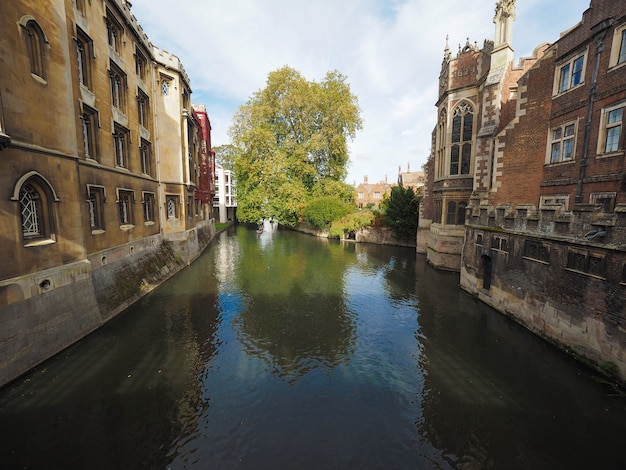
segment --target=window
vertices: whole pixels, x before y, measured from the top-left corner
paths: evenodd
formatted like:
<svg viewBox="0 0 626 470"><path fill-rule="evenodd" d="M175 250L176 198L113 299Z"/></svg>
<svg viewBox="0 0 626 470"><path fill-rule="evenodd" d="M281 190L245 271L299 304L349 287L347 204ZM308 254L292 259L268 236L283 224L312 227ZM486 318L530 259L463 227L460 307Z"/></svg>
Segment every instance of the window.
<svg viewBox="0 0 626 470"><path fill-rule="evenodd" d="M599 253L595 253L590 251L570 248L568 252L567 265L567 269L570 270L592 275L600 277L604 277L605 269L605 264L606 266L604 255Z"/></svg>
<svg viewBox="0 0 626 470"><path fill-rule="evenodd" d="M139 124L145 128L149 128L149 99L147 95L140 90L138 90L137 100L138 104L138 116Z"/></svg>
<svg viewBox="0 0 626 470"><path fill-rule="evenodd" d="M105 192L104 187L88 185L87 188L87 203L89 214L89 221L92 232L104 232L104 212Z"/></svg>
<svg viewBox="0 0 626 470"><path fill-rule="evenodd" d="M91 89L92 84L91 59L93 56L93 48L92 41L81 31L77 28L76 49L77 53L78 73L79 83L89 89Z"/></svg>
<svg viewBox="0 0 626 470"><path fill-rule="evenodd" d="M193 218L193 214L192 210L193 206L193 198L192 196L188 196L186 200L186 210L187 218L189 219Z"/></svg>
<svg viewBox="0 0 626 470"><path fill-rule="evenodd" d="M509 251L508 246L508 237L506 237L498 235L494 235L492 236L491 245L491 249L497 250L500 251L507 252Z"/></svg>
<svg viewBox="0 0 626 470"><path fill-rule="evenodd" d="M550 163L558 163L574 159L576 124L574 123L568 123L555 128L550 131Z"/></svg>
<svg viewBox="0 0 626 470"><path fill-rule="evenodd" d="M136 73L138 77L142 82L146 82L147 64L147 60L144 54L143 54L138 50L136 50L135 57L135 61Z"/></svg>
<svg viewBox="0 0 626 470"><path fill-rule="evenodd" d="M85 15L85 0L74 0L76 10L84 17Z"/></svg>
<svg viewBox="0 0 626 470"><path fill-rule="evenodd" d="M446 140L447 120L447 113L444 108L439 115L439 120L437 125L436 144L437 151L436 156L435 169L437 178L443 177L445 169Z"/></svg>
<svg viewBox="0 0 626 470"><path fill-rule="evenodd" d="M133 219L132 204L134 201L134 192L130 190L126 190L118 189L118 205L119 219L120 225L133 225Z"/></svg>
<svg viewBox="0 0 626 470"><path fill-rule="evenodd" d="M362 192L358 192L358 198L361 199L364 197L364 193ZM217 177L215 179L217 184Z"/></svg>
<svg viewBox="0 0 626 470"><path fill-rule="evenodd" d="M167 217L170 218L178 218L178 196L166 196L166 205Z"/></svg>
<svg viewBox="0 0 626 470"><path fill-rule="evenodd" d="M23 28L23 32L27 53L29 58L31 75L32 74L46 81L47 78L46 69L46 52L45 48L48 41L43 31L37 22L32 17L26 16L19 22Z"/></svg>
<svg viewBox="0 0 626 470"><path fill-rule="evenodd" d="M120 24L114 17L112 13L107 9L106 15L106 19L107 33L108 44L111 50L120 55L122 44L122 36L123 30Z"/></svg>
<svg viewBox="0 0 626 470"><path fill-rule="evenodd" d="M549 196L540 196L540 208L545 208L543 207L549 206L560 205L564 210L568 210L569 204L569 195L553 195Z"/></svg>
<svg viewBox="0 0 626 470"><path fill-rule="evenodd" d="M114 127L113 140L114 138L115 165L119 167L126 168L128 167L129 156L128 152L129 148L129 131L126 129L116 124Z"/></svg>
<svg viewBox="0 0 626 470"><path fill-rule="evenodd" d="M451 147L449 175L462 175L469 174L471 161L473 126L473 107L468 103L464 102L455 108L452 121Z"/></svg>
<svg viewBox="0 0 626 470"><path fill-rule="evenodd" d="M591 193L590 198L590 203L596 205L601 205L603 213L612 213L615 207L616 193L614 192L605 192L603 193Z"/></svg>
<svg viewBox="0 0 626 470"><path fill-rule="evenodd" d="M549 263L550 259L550 255L549 246L545 245L541 242L533 240L525 240L523 255L524 258L531 259L536 261L540 261L545 263Z"/></svg>
<svg viewBox="0 0 626 470"><path fill-rule="evenodd" d="M26 246L31 246L34 244L49 243L54 242L55 238L53 222L54 220L52 203L58 200L53 190L47 181L42 177L34 172L24 176L17 184L11 199L19 203L19 210L21 218L21 227L23 239L27 244Z"/></svg>
<svg viewBox="0 0 626 470"><path fill-rule="evenodd" d="M583 81L584 75L585 55L583 54L574 58L559 68L557 93L562 93L581 84Z"/></svg>
<svg viewBox="0 0 626 470"><path fill-rule="evenodd" d="M161 79L161 91L163 96L169 96L170 80L163 77Z"/></svg>
<svg viewBox="0 0 626 470"><path fill-rule="evenodd" d="M623 151L624 129L623 123L624 117L624 102L611 108L603 109L601 115L601 123L598 153L611 153Z"/></svg>
<svg viewBox="0 0 626 470"><path fill-rule="evenodd" d="M380 192L374 192L373 196L375 200L376 199L380 199L381 195L380 197Z"/></svg>
<svg viewBox="0 0 626 470"><path fill-rule="evenodd" d="M126 97L126 76L121 70L111 63L111 67L109 71L111 94L111 99L112 105L121 111L123 111L125 107Z"/></svg>
<svg viewBox="0 0 626 470"><path fill-rule="evenodd" d="M151 143L141 138L140 152L141 166L141 170L143 174L151 175L152 167L152 160Z"/></svg>
<svg viewBox="0 0 626 470"><path fill-rule="evenodd" d="M155 222L155 197L154 193L144 192L143 195L143 204L144 222Z"/></svg>
<svg viewBox="0 0 626 470"><path fill-rule="evenodd" d="M613 67L618 66L626 63L626 23L615 28L611 48L609 67Z"/></svg>
<svg viewBox="0 0 626 470"><path fill-rule="evenodd" d="M84 155L86 157L94 160L98 160L98 116L97 111L83 104L83 112L81 116L82 132Z"/></svg>
<svg viewBox="0 0 626 470"><path fill-rule="evenodd" d="M465 225L465 211L467 204L463 201L458 202L454 201L448 201L447 206L447 210L446 225Z"/></svg>

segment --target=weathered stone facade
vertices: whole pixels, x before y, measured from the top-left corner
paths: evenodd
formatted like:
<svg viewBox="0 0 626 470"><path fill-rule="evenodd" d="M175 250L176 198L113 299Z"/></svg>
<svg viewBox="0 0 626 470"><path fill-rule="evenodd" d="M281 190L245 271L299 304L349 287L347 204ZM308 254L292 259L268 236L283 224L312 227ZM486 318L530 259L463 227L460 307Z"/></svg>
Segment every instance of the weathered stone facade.
<svg viewBox="0 0 626 470"><path fill-rule="evenodd" d="M92 331L198 256L215 233L206 191L199 191L202 153L211 154L210 142L191 106L189 80L177 58L154 49L132 13L129 1L52 0L44 2L0 0L0 165L0 183L6 192L0 200L0 361L0 386ZM166 66L172 94L164 93L162 78ZM169 205L166 195L176 195L176 206ZM166 135L168 145L160 147Z"/></svg>

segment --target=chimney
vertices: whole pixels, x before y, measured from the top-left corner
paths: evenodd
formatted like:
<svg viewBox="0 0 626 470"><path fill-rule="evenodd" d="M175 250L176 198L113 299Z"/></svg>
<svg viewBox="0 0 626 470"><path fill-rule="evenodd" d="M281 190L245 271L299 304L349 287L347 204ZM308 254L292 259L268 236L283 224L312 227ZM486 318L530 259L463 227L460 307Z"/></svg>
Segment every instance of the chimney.
<svg viewBox="0 0 626 470"><path fill-rule="evenodd" d="M408 163L407 166L407 173L410 173L410 163Z"/></svg>
<svg viewBox="0 0 626 470"><path fill-rule="evenodd" d="M364 177L364 184L368 184L368 177L366 174Z"/></svg>

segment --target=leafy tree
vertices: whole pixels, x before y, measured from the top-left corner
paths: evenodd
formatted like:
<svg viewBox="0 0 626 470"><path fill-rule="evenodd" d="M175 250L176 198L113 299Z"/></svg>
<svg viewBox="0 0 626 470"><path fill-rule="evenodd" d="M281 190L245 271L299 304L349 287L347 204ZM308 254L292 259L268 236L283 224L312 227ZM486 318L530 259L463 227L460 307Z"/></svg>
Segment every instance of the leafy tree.
<svg viewBox="0 0 626 470"><path fill-rule="evenodd" d="M338 220L350 213L353 209L352 205L340 200L335 196L325 196L311 200L304 209L303 214L303 219L318 228L322 229L328 227L333 221Z"/></svg>
<svg viewBox="0 0 626 470"><path fill-rule="evenodd" d="M326 195L333 191L345 200L350 199L347 189L339 184L347 174L348 153L347 140L355 137L356 132L362 126L357 98L352 94L344 76L335 71L327 73L325 79L319 83L308 81L296 70L286 66L269 74L265 88L255 93L246 104L241 106L233 119L229 132L233 144L237 149L235 163L238 197L238 218L245 222L253 222L262 217L274 217L283 223L296 224L310 198Z"/></svg>
<svg viewBox="0 0 626 470"><path fill-rule="evenodd" d="M228 144L217 146L213 147L212 149L215 153L216 164L220 165L222 168L233 171L238 150L234 145Z"/></svg>
<svg viewBox="0 0 626 470"><path fill-rule="evenodd" d="M419 200L415 195L413 189L400 186L394 186L392 190L389 198L385 198L381 204L381 208L385 214L385 222L387 226L391 228L398 237L404 239L408 239L416 234L418 222L418 210Z"/></svg>
<svg viewBox="0 0 626 470"><path fill-rule="evenodd" d="M329 231L329 236L333 237L342 238L348 233L355 232L363 227L367 227L373 224L376 216L371 210L362 210L350 213L339 220L334 220L331 224Z"/></svg>

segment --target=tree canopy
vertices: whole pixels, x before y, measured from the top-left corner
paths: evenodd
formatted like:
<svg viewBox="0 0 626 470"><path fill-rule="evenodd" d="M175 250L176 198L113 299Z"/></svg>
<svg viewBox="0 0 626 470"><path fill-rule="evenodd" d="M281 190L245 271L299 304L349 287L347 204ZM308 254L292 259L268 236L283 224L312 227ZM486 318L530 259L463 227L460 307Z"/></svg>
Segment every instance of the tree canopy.
<svg viewBox="0 0 626 470"><path fill-rule="evenodd" d="M404 239L415 237L418 224L418 210L420 197L416 197L413 189L400 186L393 186L390 197L383 200L381 207L385 214L385 222L387 226L391 228L398 237Z"/></svg>
<svg viewBox="0 0 626 470"><path fill-rule="evenodd" d="M269 74L265 88L256 92L236 113L229 131L232 143L236 148L235 168L238 198L238 219L245 222L254 222L261 218L274 217L283 223L296 224L310 198L333 195L346 202L354 202L354 189L342 181L347 174L348 154L348 139L353 139L362 125L357 97L352 94L344 76L336 71L328 72L322 82L308 81L298 71L286 66Z"/></svg>

